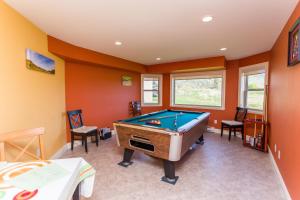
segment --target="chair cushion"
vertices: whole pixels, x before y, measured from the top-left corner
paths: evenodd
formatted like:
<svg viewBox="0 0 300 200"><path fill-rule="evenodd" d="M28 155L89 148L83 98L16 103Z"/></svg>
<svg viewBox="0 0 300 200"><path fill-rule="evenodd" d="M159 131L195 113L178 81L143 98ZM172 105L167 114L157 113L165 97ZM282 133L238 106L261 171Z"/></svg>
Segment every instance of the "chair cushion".
<svg viewBox="0 0 300 200"><path fill-rule="evenodd" d="M243 123L238 121L230 120L222 120L222 123L230 126L239 126L243 125Z"/></svg>
<svg viewBox="0 0 300 200"><path fill-rule="evenodd" d="M88 133L97 129L97 127L95 126L81 126L81 127L74 129L72 129L73 132L78 133Z"/></svg>

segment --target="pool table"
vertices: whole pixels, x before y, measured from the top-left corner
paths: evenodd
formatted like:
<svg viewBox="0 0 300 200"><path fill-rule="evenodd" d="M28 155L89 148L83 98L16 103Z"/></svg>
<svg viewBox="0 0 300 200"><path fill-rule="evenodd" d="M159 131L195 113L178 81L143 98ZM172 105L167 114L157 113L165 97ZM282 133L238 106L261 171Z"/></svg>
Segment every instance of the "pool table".
<svg viewBox="0 0 300 200"><path fill-rule="evenodd" d="M117 141L118 145L124 148L123 161L118 164L122 166L126 167L132 164L131 158L135 150L143 152L151 156L163 159L165 176L162 177L161 180L168 183L175 184L178 178L175 174L175 162L180 160L181 158L189 149L194 143L203 143L203 134L206 130L210 113L204 112L178 111L179 110L164 110L127 119L114 122L114 127L117 134ZM151 120L159 121L161 124L150 124Z"/></svg>

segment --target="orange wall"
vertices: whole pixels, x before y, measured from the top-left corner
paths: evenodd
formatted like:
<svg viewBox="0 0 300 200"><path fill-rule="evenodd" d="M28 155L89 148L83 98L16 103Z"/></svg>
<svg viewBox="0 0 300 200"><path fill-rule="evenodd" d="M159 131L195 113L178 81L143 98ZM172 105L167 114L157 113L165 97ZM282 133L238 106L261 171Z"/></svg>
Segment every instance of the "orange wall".
<svg viewBox="0 0 300 200"><path fill-rule="evenodd" d="M247 65L251 65L263 62L269 61L270 57L270 52L265 52L260 54L259 54L237 60L229 61L226 62L226 81L225 104L225 110L199 109L179 108L177 107L173 109L192 110L210 112L211 114L209 121L209 125L213 127L220 128L221 124L220 125L221 120L226 119L233 119L238 103L238 86L239 72L239 68ZM163 74L163 107L143 107L143 113L146 113L163 109L171 109L170 104L170 70L178 70L178 62L172 63L156 65L147 67L147 71L150 73L155 73L168 72ZM190 69L190 66L197 66L200 60L195 60L195 64L191 61L180 62L183 63L189 63L183 65L186 69ZM216 66L215 63L217 62L211 62L217 60L209 60L212 66ZM217 120L218 124L214 124L214 120ZM209 59L201 59L206 61ZM220 58L218 61L221 62ZM185 69L181 67L180 69Z"/></svg>
<svg viewBox="0 0 300 200"><path fill-rule="evenodd" d="M197 68L217 67L224 67L225 65L225 58L224 56L220 56L218 57L204 58L200 59L190 60L177 62L167 63L152 65L147 67L147 72L150 73L169 73L176 70L192 69Z"/></svg>
<svg viewBox="0 0 300 200"><path fill-rule="evenodd" d="M81 64L70 62L66 62L65 76L66 94L66 110L83 109L83 119L85 124L94 125L101 127L112 127L112 122L119 119L129 118L128 107L130 101L140 99L140 74L138 73L122 70L85 64ZM133 86L122 86L121 77L124 75L130 75L133 79ZM69 130L67 136L69 141Z"/></svg>
<svg viewBox="0 0 300 200"><path fill-rule="evenodd" d="M138 72L145 72L145 68L144 65L134 62L123 59L98 52L76 46L60 40L50 36L48 36L48 50L53 53L65 59L65 60L78 62L83 63L109 67L125 70L133 71Z"/></svg>
<svg viewBox="0 0 300 200"><path fill-rule="evenodd" d="M287 67L288 37L288 32L289 30L300 15L300 4L298 4L295 10L286 24L272 49L270 77L269 115L269 120L271 124L271 130L270 147L290 194L292 199L299 200L300 198L300 148L299 144L300 140L300 105L299 107L300 99L300 64L293 67ZM281 159L278 160L273 148L276 143L278 148L281 152Z"/></svg>

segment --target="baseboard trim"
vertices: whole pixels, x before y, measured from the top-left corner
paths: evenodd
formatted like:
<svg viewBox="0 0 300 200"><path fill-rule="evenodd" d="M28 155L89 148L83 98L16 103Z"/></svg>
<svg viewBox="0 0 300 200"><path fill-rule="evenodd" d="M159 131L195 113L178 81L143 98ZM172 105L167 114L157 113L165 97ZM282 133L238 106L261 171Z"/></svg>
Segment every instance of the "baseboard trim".
<svg viewBox="0 0 300 200"><path fill-rule="evenodd" d="M207 130L208 132L216 134L221 134L221 129L220 129L213 127L208 127ZM229 135L229 131L227 130L223 130L223 135L227 135L228 136ZM241 138L242 138L241 134L237 134L236 137ZM233 133L232 131L232 135L233 137Z"/></svg>
<svg viewBox="0 0 300 200"><path fill-rule="evenodd" d="M214 127L208 127L207 130L208 132L213 133L220 134L221 133L221 129L218 129ZM224 134L225 132L226 131L223 132ZM227 135L228 133L229 132L226 133Z"/></svg>
<svg viewBox="0 0 300 200"><path fill-rule="evenodd" d="M292 200L292 199L285 184L284 180L277 165L275 160L273 156L273 154L269 146L268 147L269 156L276 174L278 177L280 181L281 186L284 194L287 200Z"/></svg>
<svg viewBox="0 0 300 200"><path fill-rule="evenodd" d="M60 159L66 151L71 149L71 144L70 142L65 144L56 152L56 153L52 155L50 159ZM74 148L78 146L81 146L81 141L76 140L75 142L74 140ZM90 142L89 140L88 142Z"/></svg>
<svg viewBox="0 0 300 200"><path fill-rule="evenodd" d="M65 152L66 152L68 148L67 144L64 144L56 153L52 155L50 159L58 159L62 157Z"/></svg>

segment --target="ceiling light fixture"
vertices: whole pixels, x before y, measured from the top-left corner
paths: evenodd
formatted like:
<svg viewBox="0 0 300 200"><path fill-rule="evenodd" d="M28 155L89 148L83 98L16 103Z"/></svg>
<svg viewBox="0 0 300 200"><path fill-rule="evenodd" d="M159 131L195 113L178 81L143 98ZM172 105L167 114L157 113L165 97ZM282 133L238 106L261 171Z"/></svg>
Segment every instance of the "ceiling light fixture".
<svg viewBox="0 0 300 200"><path fill-rule="evenodd" d="M117 41L116 40L115 45L119 46L123 44L121 43L123 42Z"/></svg>
<svg viewBox="0 0 300 200"><path fill-rule="evenodd" d="M225 48L220 48L221 51L226 51L228 49L224 47Z"/></svg>
<svg viewBox="0 0 300 200"><path fill-rule="evenodd" d="M159 61L162 59L159 57L157 57L156 60Z"/></svg>
<svg viewBox="0 0 300 200"><path fill-rule="evenodd" d="M212 21L213 19L213 17L211 16L206 16L202 18L202 21L206 23Z"/></svg>

